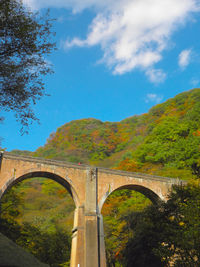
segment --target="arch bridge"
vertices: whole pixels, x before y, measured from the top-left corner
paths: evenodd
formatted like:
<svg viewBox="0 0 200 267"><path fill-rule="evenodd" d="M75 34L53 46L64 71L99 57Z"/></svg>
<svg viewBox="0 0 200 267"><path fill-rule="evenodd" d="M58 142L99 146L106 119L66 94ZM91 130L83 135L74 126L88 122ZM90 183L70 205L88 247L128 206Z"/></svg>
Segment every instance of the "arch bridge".
<svg viewBox="0 0 200 267"><path fill-rule="evenodd" d="M153 176L145 174L128 172L94 167L63 162L61 161L50 160L25 156L18 156L6 152L1 153L0 170L0 199L6 191L16 183L25 179L35 177L44 177L52 179L63 185L70 193L75 203L74 222L74 226L72 232L72 243L70 267L106 267L106 262L104 241L103 222L101 214L101 210L104 203L109 194L118 189L123 188L131 188L142 193L146 196L154 203L160 200L166 200L170 189L173 184L181 184L180 180L176 179Z"/></svg>

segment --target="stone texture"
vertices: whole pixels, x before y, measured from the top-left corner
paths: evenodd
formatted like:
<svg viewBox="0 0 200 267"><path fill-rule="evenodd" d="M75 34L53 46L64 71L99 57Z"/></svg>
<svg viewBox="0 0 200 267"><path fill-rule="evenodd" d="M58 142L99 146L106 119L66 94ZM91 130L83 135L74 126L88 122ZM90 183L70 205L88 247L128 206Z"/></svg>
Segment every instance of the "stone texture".
<svg viewBox="0 0 200 267"><path fill-rule="evenodd" d="M184 182L176 179L154 176L145 174L135 173L92 167L84 165L73 164L59 161L13 155L8 153L3 153L1 156L0 183L0 197L12 186L16 183L24 179L35 177L44 177L52 179L63 185L71 194L76 206L74 218L74 226L72 236L71 267L102 267L106 266L102 219L100 213L104 203L109 194L118 189L123 188L129 188L138 191L142 193L151 199L154 204L161 199L166 200L170 189L173 184L179 184Z"/></svg>

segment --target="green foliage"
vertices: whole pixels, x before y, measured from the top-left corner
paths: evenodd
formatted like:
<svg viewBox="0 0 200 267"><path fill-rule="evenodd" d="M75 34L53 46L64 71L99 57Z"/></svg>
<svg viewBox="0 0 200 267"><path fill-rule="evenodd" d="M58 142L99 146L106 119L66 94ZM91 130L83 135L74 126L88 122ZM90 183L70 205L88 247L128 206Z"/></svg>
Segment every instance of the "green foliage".
<svg viewBox="0 0 200 267"><path fill-rule="evenodd" d="M49 137L45 146L41 147L37 150L32 155L36 156L68 161L70 162L92 164L120 169L130 171L144 172L164 176L168 173L176 177L181 173L185 178L184 171L188 174L188 179L195 176L200 178L200 89L196 89L182 93L171 99L150 109L149 113L138 116L134 116L117 123L104 122L94 119L86 119L73 121L64 125Z"/></svg>
<svg viewBox="0 0 200 267"><path fill-rule="evenodd" d="M0 0L0 21L1 25L0 30L0 90L0 102L1 110L9 111L13 111L20 122L21 122L22 126L28 126L28 122L31 120L37 120L31 107L32 103L33 104L44 95L44 84L42 81L41 76L51 73L51 68L43 56L49 54L55 46L50 40L51 34L50 30L51 26L51 21L48 16L41 17L37 14L30 11L23 5L22 1L14 0Z"/></svg>
<svg viewBox="0 0 200 267"><path fill-rule="evenodd" d="M59 266L59 264L68 261L70 257L71 242L70 237L69 239L70 234L62 229L58 228L57 228L55 232L41 232L36 228L26 223L22 229L22 233L23 235L17 241L17 243L28 250L34 255L41 261L49 264L52 266Z"/></svg>
<svg viewBox="0 0 200 267"><path fill-rule="evenodd" d="M130 137L130 132L124 134L124 130L129 128L127 124L123 129L121 124L114 123L102 122L98 120L92 119L84 119L82 120L73 121L59 128L56 133L52 134L48 140L46 145L38 149L34 154L36 156L40 156L49 158L60 159L64 159L68 161L75 162L89 163L101 161L107 158L116 152L124 149Z"/></svg>
<svg viewBox="0 0 200 267"><path fill-rule="evenodd" d="M52 266L68 266L67 264L70 258L71 236L71 231L73 223L73 218L74 204L72 198L64 187L57 183L49 179L39 178L33 178L35 179L26 180L14 186L9 190L5 194L1 200L1 208L0 231L21 246L36 256L42 262L48 263Z"/></svg>
<svg viewBox="0 0 200 267"><path fill-rule="evenodd" d="M125 257L124 266L132 266L133 261L135 266L171 266L173 261L173 266L192 266L196 267L200 265L200 189L199 185L193 185L189 184L188 186L174 186L173 190L169 196L169 200L166 202L162 202L157 205L148 207L144 212L136 214L131 214L129 220L133 235L129 240L124 252Z"/></svg>
<svg viewBox="0 0 200 267"><path fill-rule="evenodd" d="M19 208L19 206L23 206L24 202L23 197L24 196L23 192L21 192L19 188L19 184L17 185L15 185L15 190L8 190L1 201L0 206L1 204L1 216L2 214L5 216L10 219L11 219L14 217L19 217L21 216L21 212Z"/></svg>
<svg viewBox="0 0 200 267"><path fill-rule="evenodd" d="M129 171L143 172L168 177L179 177L186 180L193 180L200 177L200 88L183 93L165 102L154 107L146 114L132 117L116 123L103 122L93 119L85 119L70 122L61 127L49 137L46 144L31 155L67 161L99 165ZM144 208L149 202L143 196L127 190L117 191L108 197L103 209L108 266L132 266L132 262L137 266L168 266L170 261L176 261L177 266L199 266L193 260L200 257L197 253L199 238L199 191L198 187L176 189L171 195L171 200L156 207L152 207L142 213ZM16 239L18 235L18 229L16 225L18 221L22 227L23 221L37 228L38 232L55 235L58 225L69 233L73 220L73 211L74 207L72 201L60 187L51 181L44 181L38 178L36 182L26 181L20 190L25 194L23 204L17 205L14 213L10 212L10 232L13 233L16 226ZM15 219L11 219L13 214L17 215ZM193 262L187 260L192 256ZM181 235L185 243L181 243ZM189 253L186 259L184 253ZM174 258L174 253L179 256ZM186 260L186 265L181 260ZM180 198L181 194L185 197Z"/></svg>
<svg viewBox="0 0 200 267"><path fill-rule="evenodd" d="M125 149L127 145L127 143L125 142L123 142L119 144L116 146L115 152L118 152Z"/></svg>
<svg viewBox="0 0 200 267"><path fill-rule="evenodd" d="M55 267L62 266L62 263L69 261L70 255L71 245L70 234L63 229L57 228L55 232L43 232L38 229L30 224L26 223L20 225L16 223L7 221L5 218L1 220L0 227L2 233L11 239L17 244L23 248L31 253L42 262L47 263Z"/></svg>
<svg viewBox="0 0 200 267"><path fill-rule="evenodd" d="M124 155L123 153L122 160L129 159L133 158L133 153L132 155L131 151L127 151Z"/></svg>
<svg viewBox="0 0 200 267"><path fill-rule="evenodd" d="M200 154L200 148L199 150L200 142L200 136L194 134L196 129L190 125L189 121L180 120L175 117L168 117L159 124L154 128L150 135L146 138L144 143L136 150L137 157L139 161L143 162L160 163L166 165L170 163L179 168L185 169L189 168L192 169L195 174L199 174L198 173Z"/></svg>
<svg viewBox="0 0 200 267"><path fill-rule="evenodd" d="M22 150L14 149L16 150L12 150L11 153L15 155L29 156L31 156L31 152L26 150Z"/></svg>
<svg viewBox="0 0 200 267"><path fill-rule="evenodd" d="M115 266L121 266L123 258L122 252L126 245L128 241L132 236L132 233L129 228L129 223L127 223L127 217L131 212L136 211L142 211L145 207L151 203L150 200L145 197L141 194L131 190L127 190L123 189L124 190L118 190L111 194L107 199L103 207L102 213L103 215L104 221L105 241L106 247L107 263L108 267Z"/></svg>

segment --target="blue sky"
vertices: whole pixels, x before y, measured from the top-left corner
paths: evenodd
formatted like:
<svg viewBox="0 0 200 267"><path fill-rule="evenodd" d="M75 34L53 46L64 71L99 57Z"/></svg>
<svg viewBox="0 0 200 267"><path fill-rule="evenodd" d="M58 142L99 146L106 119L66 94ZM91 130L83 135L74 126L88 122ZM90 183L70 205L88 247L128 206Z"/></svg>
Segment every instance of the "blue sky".
<svg viewBox="0 0 200 267"><path fill-rule="evenodd" d="M40 124L34 123L30 126L28 135L20 136L20 126L15 120L12 113L4 113L5 121L0 126L1 135L4 139L1 145L9 151L15 149L35 151L39 146L44 145L48 136L60 126L72 120L91 117L105 121L118 121L137 114L146 113L151 107L168 99L180 93L200 86L200 1L192 0L100 0L24 0L24 3L33 9L42 12L49 7L51 16L57 19L54 23L53 29L56 33L57 51L53 52L47 60L53 64L55 73L45 78L46 90L51 96L42 98L34 107L35 113L40 120Z"/></svg>

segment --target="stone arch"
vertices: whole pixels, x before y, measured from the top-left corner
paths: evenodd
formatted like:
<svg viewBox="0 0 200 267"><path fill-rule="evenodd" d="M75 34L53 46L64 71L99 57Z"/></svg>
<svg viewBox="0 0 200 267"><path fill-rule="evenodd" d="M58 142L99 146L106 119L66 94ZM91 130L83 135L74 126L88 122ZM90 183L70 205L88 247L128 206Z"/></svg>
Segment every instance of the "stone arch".
<svg viewBox="0 0 200 267"><path fill-rule="evenodd" d="M73 185L71 180L67 177L64 178L58 174L46 171L31 170L24 172L24 174L23 174L16 178L17 177L13 177L8 180L5 185L0 195L0 200L6 192L13 186L18 183L26 179L37 177L47 178L55 181L62 185L70 194L71 195L76 207L80 206L79 205L79 200L78 195Z"/></svg>
<svg viewBox="0 0 200 267"><path fill-rule="evenodd" d="M135 184L128 184L126 185L120 186L111 190L107 191L106 193L100 201L99 204L99 208L100 214L102 209L102 208L109 195L118 190L124 189L128 189L136 191L143 194L145 196L151 200L153 204L155 204L161 201L161 199L155 192L148 188L144 186Z"/></svg>

